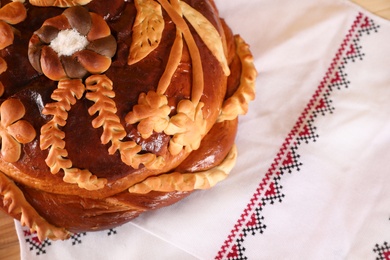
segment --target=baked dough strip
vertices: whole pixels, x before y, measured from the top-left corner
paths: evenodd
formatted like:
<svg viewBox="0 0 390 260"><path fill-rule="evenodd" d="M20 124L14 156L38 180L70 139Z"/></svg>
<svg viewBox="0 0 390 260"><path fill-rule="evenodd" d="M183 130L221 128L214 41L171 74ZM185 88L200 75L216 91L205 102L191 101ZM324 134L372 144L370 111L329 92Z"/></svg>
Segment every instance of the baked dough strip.
<svg viewBox="0 0 390 260"><path fill-rule="evenodd" d="M111 140L111 146L108 150L109 154L112 155L118 150L121 155L121 160L126 164L136 169L142 164L149 169L158 169L164 165L164 159L151 153L146 153L140 154L142 147L133 141L124 141L122 140L127 134L117 115L117 108L115 102L111 99L115 97L115 93L113 90L113 82L105 75L92 75L86 79L86 88L88 91L86 95L87 99L95 103L95 104L90 107L88 111L91 116L98 113L98 115L92 122L92 126L95 128L103 127L103 132L101 138L102 144L108 144Z"/></svg>
<svg viewBox="0 0 390 260"><path fill-rule="evenodd" d="M58 173L62 169L64 172L63 182L78 184L79 187L89 190L95 190L103 188L107 182L107 180L103 178L98 178L87 170L83 170L76 168L72 168L72 161L67 157L68 153L65 147L65 133L59 128L65 126L68 115L68 112L71 108L83 95L85 91L85 87L79 79L68 80L61 80L58 84L58 86L51 96L56 102L46 104L45 108L43 109L42 114L54 116L53 118L41 127L40 148L43 150L49 149L49 153L45 161L50 168L51 173L54 174Z"/></svg>
<svg viewBox="0 0 390 260"><path fill-rule="evenodd" d="M235 35L236 48L236 52L241 62L242 68L241 76L240 80L240 84L236 92L229 98L223 103L222 110L217 122L221 122L227 120L231 120L235 119L239 115L243 115L247 113L249 101L253 100L255 97L255 83L257 75L257 71L253 62L253 57L250 51L249 46L239 35Z"/></svg>
<svg viewBox="0 0 390 260"><path fill-rule="evenodd" d="M192 61L193 78L192 87L191 100L196 106L200 100L203 93L204 86L203 71L202 62L200 54L198 47L190 30L187 24L181 14L177 12L175 8L166 0L157 0L165 10L175 24L178 29L182 32L188 47Z"/></svg>
<svg viewBox="0 0 390 260"><path fill-rule="evenodd" d="M146 194L152 191L167 192L179 191L183 192L187 191L208 189L214 186L219 182L225 179L233 168L235 164L237 156L237 149L235 144L232 148L224 160L221 164L211 169L205 171L192 173L182 173L176 172L150 177L139 183L138 183L128 189L130 193Z"/></svg>
<svg viewBox="0 0 390 260"><path fill-rule="evenodd" d="M63 228L59 228L47 222L44 218L40 216L34 208L29 204L24 196L23 192L17 187L15 183L8 178L4 173L0 172L0 198L3 202L4 209L8 208L8 214L18 217L20 214L20 222L22 226L28 226L32 232L37 232L37 235L40 241L42 241L47 238L54 240L64 240L69 238L71 234L70 232Z"/></svg>

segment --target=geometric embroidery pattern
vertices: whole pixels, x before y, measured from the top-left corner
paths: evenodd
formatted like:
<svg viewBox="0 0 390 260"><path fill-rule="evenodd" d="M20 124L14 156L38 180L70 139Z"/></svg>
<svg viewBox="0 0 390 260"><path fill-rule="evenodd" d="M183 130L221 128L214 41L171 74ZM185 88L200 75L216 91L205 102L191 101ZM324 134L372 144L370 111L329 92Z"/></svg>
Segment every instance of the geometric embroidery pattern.
<svg viewBox="0 0 390 260"><path fill-rule="evenodd" d="M36 256L47 254L47 250L49 249L52 244L51 240L47 239L41 242L38 238L36 232L31 232L29 228L24 226L22 226L23 235L26 243L30 252L35 252ZM82 244L83 238L87 236L88 235L87 231L82 233L75 233L67 240L63 241L59 241L57 242L64 243L70 243L72 247L73 246L76 246ZM109 236L113 236L117 234L117 233L116 229L112 228L113 229L106 230L106 235Z"/></svg>
<svg viewBox="0 0 390 260"><path fill-rule="evenodd" d="M24 235L26 244L28 244L30 252L31 251L35 251L35 254L38 255L46 254L46 248L51 245L51 244L50 240L47 239L42 242L40 241L35 233L31 233L29 229L27 230L23 230Z"/></svg>
<svg viewBox="0 0 390 260"><path fill-rule="evenodd" d="M74 245L81 244L82 242L82 236L86 236L86 233L84 232L82 233L76 233L71 236L70 239L72 242L73 247Z"/></svg>
<svg viewBox="0 0 390 260"><path fill-rule="evenodd" d="M117 231L114 229L109 229L107 233L108 236L115 235L117 234Z"/></svg>
<svg viewBox="0 0 390 260"><path fill-rule="evenodd" d="M246 207L217 254L216 259L239 260L249 259L244 255L246 250L244 244L246 238L250 235L254 236L264 234L266 227L265 221L263 214L265 209L276 202L281 202L286 195L282 193L283 188L280 184L280 181L286 173L290 174L299 171L302 166L298 149L301 145L316 141L319 137L315 128L316 119L320 116L325 116L333 113L335 109L332 103L331 96L334 91L348 88L350 84L346 71L346 67L349 63L363 60L364 56L360 42L362 36L367 35L378 30L379 26L375 24L373 20L359 13L353 23L343 41L323 79L320 83L309 102L285 140L275 158ZM378 245L375 250L384 258L377 259L389 259L390 250L387 243L381 247Z"/></svg>
<svg viewBox="0 0 390 260"><path fill-rule="evenodd" d="M385 241L383 245L376 244L374 250L373 250L377 255L376 260L390 260L390 245L386 242Z"/></svg>

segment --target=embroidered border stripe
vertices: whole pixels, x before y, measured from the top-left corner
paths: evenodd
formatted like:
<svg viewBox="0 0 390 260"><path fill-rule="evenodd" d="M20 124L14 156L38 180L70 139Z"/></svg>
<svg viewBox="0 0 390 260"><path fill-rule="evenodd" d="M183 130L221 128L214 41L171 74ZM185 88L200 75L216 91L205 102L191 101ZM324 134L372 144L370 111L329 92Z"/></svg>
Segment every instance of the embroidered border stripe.
<svg viewBox="0 0 390 260"><path fill-rule="evenodd" d="M245 252L244 241L248 235L253 235L262 234L266 228L262 214L267 205L271 205L278 201L281 202L285 195L281 192L283 187L279 184L282 177L286 172L291 173L299 171L302 165L298 151L299 146L305 143L314 142L320 137L316 134L315 119L320 115L324 116L333 113L332 101L330 98L333 91L348 87L350 83L345 72L346 65L350 62L354 62L362 60L364 56L360 42L361 37L365 34L368 35L372 32L377 32L379 26L375 24L373 20L360 13L359 13L352 24L324 77L315 91L312 97L283 143L273 162L258 186L252 197L222 246L215 259L241 260L246 259Z"/></svg>

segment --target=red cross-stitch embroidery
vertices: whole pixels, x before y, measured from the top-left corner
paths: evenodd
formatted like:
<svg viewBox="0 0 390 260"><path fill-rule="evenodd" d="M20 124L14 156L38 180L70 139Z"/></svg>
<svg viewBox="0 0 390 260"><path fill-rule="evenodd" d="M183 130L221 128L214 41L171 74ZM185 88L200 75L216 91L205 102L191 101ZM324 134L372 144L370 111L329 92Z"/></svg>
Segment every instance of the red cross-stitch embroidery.
<svg viewBox="0 0 390 260"><path fill-rule="evenodd" d="M360 42L361 36L376 32L379 26L375 24L373 20L359 13L343 41L322 81L291 131L286 138L274 160L243 212L222 246L215 259L241 260L246 259L245 252L244 241L248 235L253 235L262 234L266 227L262 214L266 206L274 204L276 201L281 202L285 195L282 192L282 187L279 183L284 174L299 171L302 166L299 160L300 158L298 151L299 146L304 143L314 142L320 137L316 134L315 119L320 115L324 116L333 113L334 109L330 98L333 91L348 87L350 83L345 70L345 66L350 62L354 62L362 60L364 56ZM385 251L380 254L389 256L390 250Z"/></svg>
<svg viewBox="0 0 390 260"><path fill-rule="evenodd" d="M377 258L375 259L380 260L390 260L390 247L389 243L385 242L384 243L383 245L376 244L375 249L373 251L378 254Z"/></svg>

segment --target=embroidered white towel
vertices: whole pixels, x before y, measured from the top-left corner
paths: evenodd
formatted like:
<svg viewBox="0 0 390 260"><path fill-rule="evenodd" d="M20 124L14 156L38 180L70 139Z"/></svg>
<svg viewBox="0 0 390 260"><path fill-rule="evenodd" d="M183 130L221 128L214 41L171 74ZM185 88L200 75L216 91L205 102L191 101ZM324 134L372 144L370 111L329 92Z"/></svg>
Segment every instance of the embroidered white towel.
<svg viewBox="0 0 390 260"><path fill-rule="evenodd" d="M77 234L67 241L39 243L35 235L16 223L23 259L193 259L390 259L390 102L390 47L390 23L368 13L346 1L328 0L245 0L216 0L221 16L227 20L235 33L240 33L251 46L259 74L257 82L257 99L250 104L249 114L241 118L237 142L239 153L238 163L228 179L210 190L197 192L173 206L145 214L132 222L114 229L95 233Z"/></svg>

